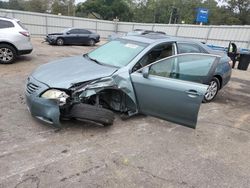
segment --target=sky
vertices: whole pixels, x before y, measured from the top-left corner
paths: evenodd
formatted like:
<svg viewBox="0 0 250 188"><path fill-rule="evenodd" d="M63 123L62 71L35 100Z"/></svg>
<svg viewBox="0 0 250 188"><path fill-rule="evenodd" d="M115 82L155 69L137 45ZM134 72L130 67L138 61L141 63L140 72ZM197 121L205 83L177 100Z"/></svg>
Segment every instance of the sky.
<svg viewBox="0 0 250 188"><path fill-rule="evenodd" d="M86 1L87 0L75 0L75 4L79 4L78 3Z"/></svg>

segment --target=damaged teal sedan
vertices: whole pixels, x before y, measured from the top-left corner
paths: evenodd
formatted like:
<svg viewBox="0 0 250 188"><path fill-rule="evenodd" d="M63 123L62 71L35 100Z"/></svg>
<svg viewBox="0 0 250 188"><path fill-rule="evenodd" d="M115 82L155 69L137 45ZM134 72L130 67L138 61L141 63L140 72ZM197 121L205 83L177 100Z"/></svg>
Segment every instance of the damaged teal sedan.
<svg viewBox="0 0 250 188"><path fill-rule="evenodd" d="M32 115L37 118L56 127L61 127L60 121L74 119L95 121L106 126L112 124L114 119L114 111L129 117L139 113L153 116L189 127L195 128L198 114L201 102L210 102L216 95L219 89L226 85L230 79L231 73L230 60L227 56L212 54L210 50L204 45L200 43L176 38L158 35L145 35L143 36L128 36L111 41L87 54L55 61L41 66L38 68L28 77L26 87L26 99L28 108ZM191 45L191 51L186 45Z"/></svg>

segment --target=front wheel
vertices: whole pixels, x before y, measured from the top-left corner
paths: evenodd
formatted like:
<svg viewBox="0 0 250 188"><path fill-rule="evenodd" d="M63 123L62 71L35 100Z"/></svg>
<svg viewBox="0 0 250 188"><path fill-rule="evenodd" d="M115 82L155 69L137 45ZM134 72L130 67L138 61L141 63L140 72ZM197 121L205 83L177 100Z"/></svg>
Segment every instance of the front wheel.
<svg viewBox="0 0 250 188"><path fill-rule="evenodd" d="M75 104L70 111L70 115L72 118L89 120L92 121L102 124L105 126L109 126L113 124L114 118L114 113L111 111L107 109L96 106L80 103L82 104Z"/></svg>
<svg viewBox="0 0 250 188"><path fill-rule="evenodd" d="M62 38L58 38L56 41L56 44L59 46L63 46L64 44L64 40Z"/></svg>
<svg viewBox="0 0 250 188"><path fill-rule="evenodd" d="M15 49L11 46L7 44L0 44L0 64L9 64L14 62L17 56L17 53Z"/></svg>
<svg viewBox="0 0 250 188"><path fill-rule="evenodd" d="M209 102L211 102L216 96L218 92L220 87L220 83L218 79L218 78L215 77L210 81L209 86L206 93L205 94L203 101L204 103Z"/></svg>
<svg viewBox="0 0 250 188"><path fill-rule="evenodd" d="M94 46L95 44L95 40L94 39L90 39L88 43L90 47L91 46Z"/></svg>

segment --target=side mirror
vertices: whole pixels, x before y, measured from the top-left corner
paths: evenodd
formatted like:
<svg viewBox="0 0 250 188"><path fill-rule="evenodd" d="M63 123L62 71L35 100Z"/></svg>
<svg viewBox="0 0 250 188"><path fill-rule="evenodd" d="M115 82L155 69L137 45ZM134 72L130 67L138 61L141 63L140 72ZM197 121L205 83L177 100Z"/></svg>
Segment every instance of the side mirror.
<svg viewBox="0 0 250 188"><path fill-rule="evenodd" d="M71 33L69 31L65 33L68 35Z"/></svg>
<svg viewBox="0 0 250 188"><path fill-rule="evenodd" d="M142 74L144 78L148 78L149 74L149 66L146 67L142 69Z"/></svg>

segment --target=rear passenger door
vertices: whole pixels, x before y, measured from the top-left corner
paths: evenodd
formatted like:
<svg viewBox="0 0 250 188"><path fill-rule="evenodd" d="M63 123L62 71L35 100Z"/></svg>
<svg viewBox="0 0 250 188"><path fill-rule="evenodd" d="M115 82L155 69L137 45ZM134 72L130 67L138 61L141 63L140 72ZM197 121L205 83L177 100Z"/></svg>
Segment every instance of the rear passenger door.
<svg viewBox="0 0 250 188"><path fill-rule="evenodd" d="M83 29L79 29L79 41L81 44L85 44L88 43L89 39L89 35L92 33L90 31Z"/></svg>

